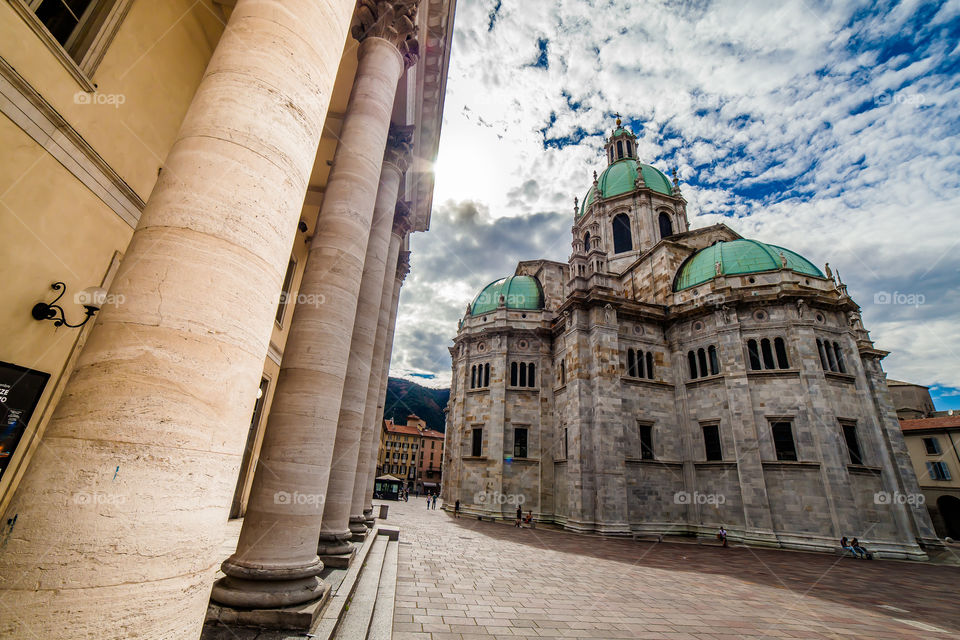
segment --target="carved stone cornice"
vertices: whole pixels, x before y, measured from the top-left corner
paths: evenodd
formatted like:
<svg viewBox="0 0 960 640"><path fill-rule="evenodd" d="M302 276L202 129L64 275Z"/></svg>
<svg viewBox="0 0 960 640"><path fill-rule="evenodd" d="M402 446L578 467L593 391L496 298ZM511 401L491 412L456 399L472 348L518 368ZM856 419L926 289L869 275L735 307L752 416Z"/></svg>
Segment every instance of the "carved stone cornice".
<svg viewBox="0 0 960 640"><path fill-rule="evenodd" d="M395 214L393 220L392 234L402 238L410 232L412 227L412 220L410 204L401 200L396 203Z"/></svg>
<svg viewBox="0 0 960 640"><path fill-rule="evenodd" d="M402 283L410 271L410 251L401 251L399 255L396 274L396 278Z"/></svg>
<svg viewBox="0 0 960 640"><path fill-rule="evenodd" d="M384 39L396 46L408 69L419 61L419 44L416 38L416 18L420 0L358 0L351 33L354 38L361 42L370 37L376 37Z"/></svg>
<svg viewBox="0 0 960 640"><path fill-rule="evenodd" d="M403 173L407 170L412 160L414 144L414 126L398 126L391 123L386 145L384 159L384 163L389 163L395 166Z"/></svg>

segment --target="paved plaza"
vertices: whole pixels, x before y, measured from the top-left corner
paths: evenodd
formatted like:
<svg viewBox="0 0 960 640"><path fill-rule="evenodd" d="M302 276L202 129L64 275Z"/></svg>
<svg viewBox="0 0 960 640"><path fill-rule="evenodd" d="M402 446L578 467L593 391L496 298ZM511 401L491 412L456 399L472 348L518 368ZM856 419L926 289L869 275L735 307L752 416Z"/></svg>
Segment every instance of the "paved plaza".
<svg viewBox="0 0 960 640"><path fill-rule="evenodd" d="M519 530L509 524L484 522L464 517L457 519L440 510L426 510L423 498L411 498L409 502L391 503L387 523L402 527L393 640L490 640L494 638L636 638L700 639L773 638L960 638L960 607L956 606L960 568L898 561L864 561L822 554L690 544L642 542L576 534L551 529Z"/></svg>

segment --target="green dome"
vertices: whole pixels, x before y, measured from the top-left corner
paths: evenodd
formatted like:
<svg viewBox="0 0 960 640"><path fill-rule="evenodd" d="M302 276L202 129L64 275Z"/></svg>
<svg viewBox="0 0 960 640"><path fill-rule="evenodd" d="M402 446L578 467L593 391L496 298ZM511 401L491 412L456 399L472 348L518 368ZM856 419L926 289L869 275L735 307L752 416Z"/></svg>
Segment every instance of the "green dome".
<svg viewBox="0 0 960 640"><path fill-rule="evenodd" d="M538 310L544 308L544 298L542 288L538 280L531 276L511 276L494 281L487 285L470 304L471 314L475 316L493 311L498 308L500 296L504 296L506 309Z"/></svg>
<svg viewBox="0 0 960 640"><path fill-rule="evenodd" d="M625 158L608 166L598 178L597 184L602 197L606 198L634 191L637 177L637 161L631 158ZM672 187L668 178L661 172L650 165L640 164L646 186L654 191L668 196L672 194ZM594 201L597 190L592 186L584 198L578 215L583 215L590 204Z"/></svg>
<svg viewBox="0 0 960 640"><path fill-rule="evenodd" d="M823 278L823 273L807 259L794 252L779 246L746 239L740 239L727 242L718 242L709 247L702 249L686 260L679 270L674 287L674 291L680 291L709 281L716 277L716 263L720 262L722 275L744 274L778 270L782 267L781 254L786 258L786 268L802 274Z"/></svg>

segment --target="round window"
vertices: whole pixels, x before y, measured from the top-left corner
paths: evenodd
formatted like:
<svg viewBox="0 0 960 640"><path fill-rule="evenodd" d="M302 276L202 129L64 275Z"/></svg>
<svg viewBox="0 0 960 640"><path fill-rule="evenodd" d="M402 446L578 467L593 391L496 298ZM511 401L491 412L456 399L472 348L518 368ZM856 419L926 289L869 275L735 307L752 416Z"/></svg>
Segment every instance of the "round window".
<svg viewBox="0 0 960 640"><path fill-rule="evenodd" d="M481 343L483 342L479 343L477 347L478 351L482 352L485 351L486 348L485 343Z"/></svg>
<svg viewBox="0 0 960 640"><path fill-rule="evenodd" d="M703 330L704 326L702 322L698 321L693 324L693 328L695 331L699 331Z"/></svg>

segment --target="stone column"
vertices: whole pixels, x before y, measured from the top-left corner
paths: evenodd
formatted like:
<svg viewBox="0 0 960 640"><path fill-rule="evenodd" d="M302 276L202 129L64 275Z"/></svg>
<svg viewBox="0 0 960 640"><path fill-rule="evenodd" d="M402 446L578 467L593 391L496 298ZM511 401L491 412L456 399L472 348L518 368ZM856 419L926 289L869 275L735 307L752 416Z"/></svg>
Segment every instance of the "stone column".
<svg viewBox="0 0 960 640"><path fill-rule="evenodd" d="M395 262L400 243L391 242L391 231L401 179L408 165L412 148L412 129L404 127L391 129L381 175L359 293L359 298L350 347L350 353L342 396L317 552L323 560L347 565L354 547L349 543L353 534L349 527L349 522L363 426L363 416L371 373L386 267L390 259L389 253L392 249Z"/></svg>
<svg viewBox="0 0 960 640"><path fill-rule="evenodd" d="M390 315L386 327L384 354L380 366L381 375L376 404L374 409L373 426L374 442L382 424L387 384L395 332L400 290L405 279L410 270L409 251L402 251L398 260L396 275L392 297L389 309ZM368 459L368 466L366 485L367 489L364 498L364 515L369 526L373 525L373 515L372 496L376 474L376 451L372 451Z"/></svg>
<svg viewBox="0 0 960 640"><path fill-rule="evenodd" d="M358 5L353 35L360 40L357 70L334 161L308 257L289 334L248 505L236 552L221 565L226 577L214 584L212 599L227 606L261 608L280 607L320 598L328 587L318 576L323 566L316 552L356 311L364 261L397 84L407 62L415 59L416 42L408 40L414 30L415 2L381 2L374 7L365 0Z"/></svg>
<svg viewBox="0 0 960 640"><path fill-rule="evenodd" d="M382 366L392 308L394 300L395 278L391 276L396 270L401 245L404 237L409 231L409 212L405 203L399 201L395 206L394 221L387 258L386 267L378 302L376 335L367 384L362 421L362 430L359 453L354 470L353 492L350 512L349 527L355 539L362 539L367 532L363 510L368 477L371 463L375 474L378 445L379 426L375 424L382 372Z"/></svg>
<svg viewBox="0 0 960 640"><path fill-rule="evenodd" d="M12 523L0 561L4 606L0 636L25 638L195 638L199 636L254 402L281 286L355 0L239 0L208 65L130 243L110 293L123 304L103 308L34 457L2 521Z"/></svg>

